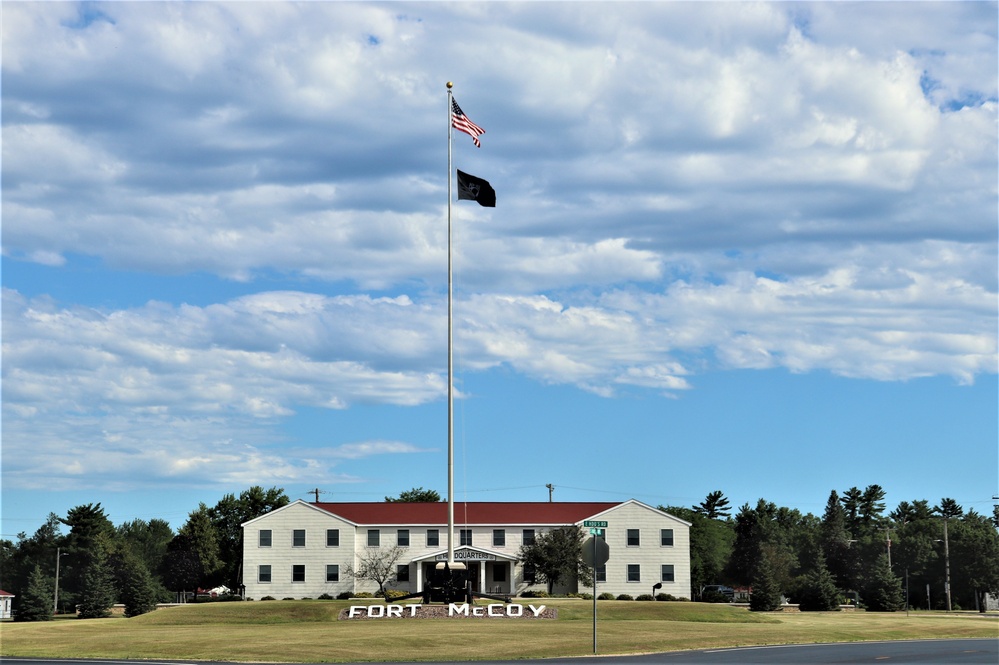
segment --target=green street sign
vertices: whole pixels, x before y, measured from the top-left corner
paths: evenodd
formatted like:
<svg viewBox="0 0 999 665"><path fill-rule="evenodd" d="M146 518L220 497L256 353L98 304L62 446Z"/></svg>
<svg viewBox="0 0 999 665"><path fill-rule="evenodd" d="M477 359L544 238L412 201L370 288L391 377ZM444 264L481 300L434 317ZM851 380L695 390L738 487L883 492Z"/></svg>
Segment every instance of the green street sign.
<svg viewBox="0 0 999 665"><path fill-rule="evenodd" d="M598 528L590 528L589 531L590 534L596 536L601 536L601 538L604 534L604 529Z"/></svg>
<svg viewBox="0 0 999 665"><path fill-rule="evenodd" d="M608 521L596 521L588 520L583 522L583 527L591 527L604 528L608 527Z"/></svg>

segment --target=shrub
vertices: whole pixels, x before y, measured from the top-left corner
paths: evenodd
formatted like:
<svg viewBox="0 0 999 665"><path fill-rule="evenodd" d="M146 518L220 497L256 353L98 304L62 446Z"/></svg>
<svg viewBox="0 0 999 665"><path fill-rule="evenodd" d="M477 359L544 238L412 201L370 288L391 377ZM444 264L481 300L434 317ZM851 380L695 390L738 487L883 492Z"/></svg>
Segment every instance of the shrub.
<svg viewBox="0 0 999 665"><path fill-rule="evenodd" d="M351 592L345 591L340 593L336 596L337 600L345 600L350 599L352 595Z"/></svg>
<svg viewBox="0 0 999 665"><path fill-rule="evenodd" d="M660 593L655 596L655 601L671 601L675 602L682 601L687 601L687 598L679 598L672 595L668 593Z"/></svg>
<svg viewBox="0 0 999 665"><path fill-rule="evenodd" d="M348 598L375 598L374 594L367 592L357 592L359 593L348 594Z"/></svg>
<svg viewBox="0 0 999 665"><path fill-rule="evenodd" d="M295 598L291 597L284 597L282 600L288 601L295 600Z"/></svg>
<svg viewBox="0 0 999 665"><path fill-rule="evenodd" d="M615 597L612 593L608 592L604 592L600 594L599 593L598 600L613 600L616 598Z"/></svg>
<svg viewBox="0 0 999 665"><path fill-rule="evenodd" d="M590 593L584 593L586 592L582 593L576 594L576 596L582 599L587 600L593 600L593 595Z"/></svg>
<svg viewBox="0 0 999 665"><path fill-rule="evenodd" d="M269 596L269 595L261 598L261 601L271 601L276 600L273 596Z"/></svg>
<svg viewBox="0 0 999 665"><path fill-rule="evenodd" d="M408 595L407 593L401 590L390 589L385 592L384 596L386 600L394 600Z"/></svg>
<svg viewBox="0 0 999 665"><path fill-rule="evenodd" d="M624 593L623 594L619 594L616 599L618 600L625 601L629 601L633 600L633 598L630 594Z"/></svg>
<svg viewBox="0 0 999 665"><path fill-rule="evenodd" d="M546 591L542 590L528 590L523 593L519 595L524 598L549 598L550 596Z"/></svg>
<svg viewBox="0 0 999 665"><path fill-rule="evenodd" d="M322 593L324 594L319 595L317 599L320 600L333 600L333 598L330 594L326 593Z"/></svg>
<svg viewBox="0 0 999 665"><path fill-rule="evenodd" d="M640 594L634 599L637 601L654 601L654 597L650 594Z"/></svg>
<svg viewBox="0 0 999 665"><path fill-rule="evenodd" d="M704 592L701 597L701 602L714 603L728 603L732 601L724 594L716 590L709 590L711 591Z"/></svg>

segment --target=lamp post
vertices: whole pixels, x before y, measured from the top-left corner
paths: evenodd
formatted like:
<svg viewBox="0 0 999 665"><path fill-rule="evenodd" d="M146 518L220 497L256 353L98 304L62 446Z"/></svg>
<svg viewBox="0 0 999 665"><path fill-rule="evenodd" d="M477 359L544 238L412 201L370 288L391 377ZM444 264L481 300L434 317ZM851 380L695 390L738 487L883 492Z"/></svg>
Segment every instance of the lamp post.
<svg viewBox="0 0 999 665"><path fill-rule="evenodd" d="M65 556L65 553L61 553L61 548L57 547L56 565L55 572L55 584L53 606L53 614L57 614L58 612L59 579L60 571L60 564L61 556Z"/></svg>
<svg viewBox="0 0 999 665"><path fill-rule="evenodd" d="M949 555L948 524L948 520L945 516L944 521L944 537L945 571L945 582L946 604L948 613L952 610L951 595L951 581Z"/></svg>

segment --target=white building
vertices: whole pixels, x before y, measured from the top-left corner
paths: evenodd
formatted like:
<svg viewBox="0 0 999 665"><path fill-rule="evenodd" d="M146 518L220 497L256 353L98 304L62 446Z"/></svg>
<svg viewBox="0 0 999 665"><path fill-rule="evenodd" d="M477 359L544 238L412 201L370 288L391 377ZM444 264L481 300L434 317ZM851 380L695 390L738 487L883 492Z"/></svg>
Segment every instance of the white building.
<svg viewBox="0 0 999 665"><path fill-rule="evenodd" d="M8 619L12 618L12 600L16 596L0 589L0 619Z"/></svg>
<svg viewBox="0 0 999 665"><path fill-rule="evenodd" d="M243 524L243 580L246 598L315 598L325 593L334 597L343 592L377 592L376 582L350 578L345 571L359 566L359 557L375 550L387 550L397 545L405 549L397 564L397 580L389 586L410 594L420 591L436 563L447 559L447 503L310 503L299 500ZM467 564L473 592L517 595L529 590L546 590L518 560L520 547L540 534L564 525L583 526L583 521L602 521L607 523L605 539L610 549L607 564L598 570L597 593L640 595L653 593L653 585L662 583L657 592L690 598L689 523L637 501L631 500L621 503L599 502L492 502L456 503L454 507L455 534L454 539L455 560ZM555 587L554 593L592 592L592 587Z"/></svg>

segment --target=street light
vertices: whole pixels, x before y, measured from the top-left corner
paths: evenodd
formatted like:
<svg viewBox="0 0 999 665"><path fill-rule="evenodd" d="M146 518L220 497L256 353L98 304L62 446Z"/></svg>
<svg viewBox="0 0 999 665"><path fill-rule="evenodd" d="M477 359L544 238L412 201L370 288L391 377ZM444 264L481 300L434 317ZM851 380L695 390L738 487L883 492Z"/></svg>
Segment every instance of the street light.
<svg viewBox="0 0 999 665"><path fill-rule="evenodd" d="M57 546L57 551L55 575L55 584L53 606L53 614L57 614L58 612L59 579L60 569L60 564L61 556L66 556L66 553L61 553L61 548Z"/></svg>

